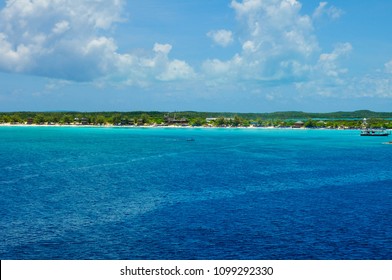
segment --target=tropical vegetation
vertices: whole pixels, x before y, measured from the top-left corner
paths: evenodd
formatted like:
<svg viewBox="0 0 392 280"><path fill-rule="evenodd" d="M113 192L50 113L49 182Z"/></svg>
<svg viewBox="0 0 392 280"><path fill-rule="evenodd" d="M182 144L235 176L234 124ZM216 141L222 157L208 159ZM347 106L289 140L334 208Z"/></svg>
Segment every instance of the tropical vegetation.
<svg viewBox="0 0 392 280"><path fill-rule="evenodd" d="M295 127L318 128L363 128L365 117L367 127L378 128L387 128L392 129L392 113L388 112L377 112L362 110L363 111L345 112L321 113L310 113L293 111L285 112L263 113L198 112L191 111L177 112L142 111L126 112L4 112L0 113L0 123L21 124L52 125L115 125L119 126L128 125L142 126L149 125L161 125L202 126L227 127L247 127L251 126L262 127Z"/></svg>

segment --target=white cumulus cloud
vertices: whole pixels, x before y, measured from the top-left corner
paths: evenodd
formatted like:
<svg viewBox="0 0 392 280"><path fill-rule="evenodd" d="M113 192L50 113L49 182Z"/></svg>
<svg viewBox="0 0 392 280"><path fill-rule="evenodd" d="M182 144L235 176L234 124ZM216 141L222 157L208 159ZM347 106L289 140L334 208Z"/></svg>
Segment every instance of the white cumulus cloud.
<svg viewBox="0 0 392 280"><path fill-rule="evenodd" d="M233 38L241 43L242 48L228 60L223 60L215 58L204 61L202 69L205 76L213 86L224 86L230 83L237 86L238 90L246 89L248 93L257 90L266 94L271 91L271 87L278 89L292 87L291 92L296 92L300 96L305 96L309 94L317 94L327 96L338 94L336 89L349 84L348 79L349 70L344 64L353 48L350 43L337 43L331 52L323 51L317 39L314 25L316 18L325 15L332 19L340 17L343 13L340 9L330 6L325 2L321 2L313 14L304 13L300 1L294 0L232 0L230 6L234 10L239 27L238 34L242 35L238 38ZM392 62L391 65L385 65L386 71L392 70Z"/></svg>
<svg viewBox="0 0 392 280"><path fill-rule="evenodd" d="M62 21L58 22L57 22L54 26L52 30L53 33L56 34L61 34L65 32L70 29L69 22L65 20Z"/></svg>
<svg viewBox="0 0 392 280"><path fill-rule="evenodd" d="M392 60L390 60L390 61L384 64L385 72L391 74L392 74Z"/></svg>
<svg viewBox="0 0 392 280"><path fill-rule="evenodd" d="M107 79L104 77L114 77L118 80L123 80L131 84L147 84L153 80L168 81L179 79L187 79L193 75L193 69L184 61L169 58L169 54L172 48L169 44L155 44L152 51L141 54L119 53L115 39L109 35L113 25L123 22L123 10L126 0L82 0L78 1L64 0L41 0L37 1L23 0L9 0L0 12L0 71L16 72L76 81L89 81Z"/></svg>
<svg viewBox="0 0 392 280"><path fill-rule="evenodd" d="M231 6L235 12L238 22L242 28L239 40L242 45L242 52L235 54L230 60L224 61L216 59L209 60L204 63L203 67L210 75L214 73L226 74L233 77L263 81L299 79L298 75L303 75L305 71L304 69L308 69L307 64L320 50L315 34L311 17L301 13L301 4L295 0L246 0L240 1L232 0Z"/></svg>
<svg viewBox="0 0 392 280"><path fill-rule="evenodd" d="M163 81L184 80L192 78L195 74L193 70L185 61L177 60L175 58L175 60L167 62L167 63L163 72L157 76L158 79Z"/></svg>
<svg viewBox="0 0 392 280"><path fill-rule="evenodd" d="M196 75L192 67L184 61L170 58L170 52L173 47L169 44L165 44L155 43L151 52L147 53L144 51L142 55L138 53L133 53L121 55L117 55L116 64L116 71L113 73L108 75L109 80L125 79L125 84L135 86L147 87L158 81L161 82L166 82L186 80L193 79Z"/></svg>
<svg viewBox="0 0 392 280"><path fill-rule="evenodd" d="M296 83L296 86L301 92L313 95L319 95L331 97L338 97L344 94L347 96L351 94L354 90L350 90L350 88L356 87L353 82L347 75L349 70L341 65L343 59L347 58L353 49L352 45L349 43L339 43L334 48L331 53L320 53L317 63L309 68L309 80Z"/></svg>
<svg viewBox="0 0 392 280"><path fill-rule="evenodd" d="M319 18L325 15L333 19L336 19L341 17L343 13L344 12L340 9L334 6L328 6L328 3L326 2L320 2L318 7L315 10L313 14L313 18Z"/></svg>
<svg viewBox="0 0 392 280"><path fill-rule="evenodd" d="M79 1L61 0L52 1L48 0L32 1L25 0L7 1L5 6L0 12L0 23L1 45L3 50L0 54L0 70L27 73L71 80L91 80L105 73L113 62L116 45L110 37L98 36L99 32L108 29L115 23L121 21L121 13L124 2L119 0L93 1L83 0Z"/></svg>
<svg viewBox="0 0 392 280"><path fill-rule="evenodd" d="M244 41L252 42L257 47L259 51L269 55L278 55L288 51L297 53L303 55L310 55L319 49L315 35L313 33L313 27L311 18L307 15L302 15L301 12L302 5L297 1L293 0L245 0L240 3L234 0L231 4L237 15L238 20L244 25L247 30L247 35Z"/></svg>
<svg viewBox="0 0 392 280"><path fill-rule="evenodd" d="M328 76L334 77L338 77L340 74L348 72L346 71L348 70L344 68L340 68L338 64L339 60L344 56L348 55L352 50L352 45L349 43L341 43L343 44L338 44L331 53L324 53L320 55L319 60L317 66L321 71L320 72Z"/></svg>
<svg viewBox="0 0 392 280"><path fill-rule="evenodd" d="M161 53L165 55L168 55L170 52L172 48L173 47L169 44L163 44L155 43L154 46L153 50L157 53Z"/></svg>
<svg viewBox="0 0 392 280"><path fill-rule="evenodd" d="M208 32L207 35L209 37L214 41L214 43L223 47L227 47L229 45L233 42L233 35L232 31L223 29L219 30L217 30Z"/></svg>

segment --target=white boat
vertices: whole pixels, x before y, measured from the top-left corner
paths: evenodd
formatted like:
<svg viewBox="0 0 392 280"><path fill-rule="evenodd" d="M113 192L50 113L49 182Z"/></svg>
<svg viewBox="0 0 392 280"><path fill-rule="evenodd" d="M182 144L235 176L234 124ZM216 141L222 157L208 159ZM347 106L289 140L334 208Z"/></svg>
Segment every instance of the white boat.
<svg viewBox="0 0 392 280"><path fill-rule="evenodd" d="M360 135L363 136L389 136L390 132L384 129L371 129L367 128L362 130L361 131Z"/></svg>

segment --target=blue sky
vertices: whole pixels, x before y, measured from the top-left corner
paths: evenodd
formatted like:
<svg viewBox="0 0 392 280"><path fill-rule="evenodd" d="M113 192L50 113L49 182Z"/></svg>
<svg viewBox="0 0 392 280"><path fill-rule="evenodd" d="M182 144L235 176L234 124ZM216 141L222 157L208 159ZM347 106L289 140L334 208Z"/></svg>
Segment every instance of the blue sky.
<svg viewBox="0 0 392 280"><path fill-rule="evenodd" d="M265 112L296 110L311 112L347 111L366 109L389 112L392 104L392 37L390 33L392 4L390 0L367 1L261 0L216 0L206 1L184 0L152 0L134 1L112 0L8 0L0 0L0 111L41 111L64 110L91 111L131 111L138 110L179 111L185 110L204 111Z"/></svg>

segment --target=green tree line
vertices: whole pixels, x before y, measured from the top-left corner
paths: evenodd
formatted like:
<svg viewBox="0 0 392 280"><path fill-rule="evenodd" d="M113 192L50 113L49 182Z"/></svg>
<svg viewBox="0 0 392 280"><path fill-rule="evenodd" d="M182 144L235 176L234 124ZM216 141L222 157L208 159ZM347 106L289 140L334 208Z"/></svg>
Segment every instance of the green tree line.
<svg viewBox="0 0 392 280"><path fill-rule="evenodd" d="M6 112L0 113L0 123L23 124L61 124L65 125L69 124L92 125L150 125L154 124L161 125L167 124L167 117L186 120L185 124L193 126L237 127L259 126L262 127L272 126L277 127L292 127L299 121L303 121L303 126L307 128L363 128L363 118L367 118L367 127L378 128L392 128L392 113L380 113L369 111L322 113L286 112L262 113L199 112L188 111L180 112L163 112L153 111L149 112L139 111L134 112Z"/></svg>

